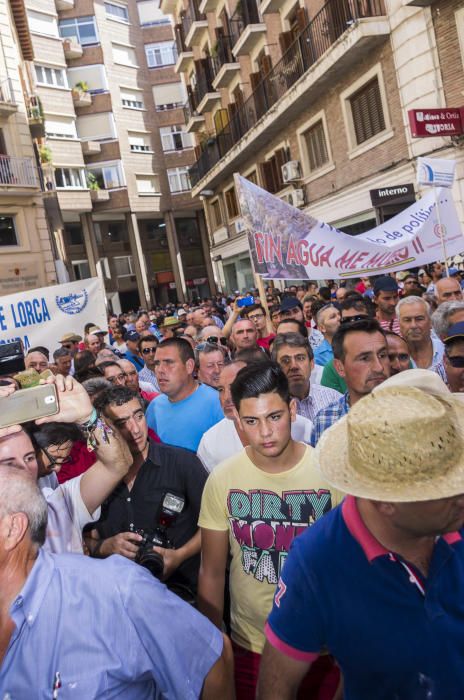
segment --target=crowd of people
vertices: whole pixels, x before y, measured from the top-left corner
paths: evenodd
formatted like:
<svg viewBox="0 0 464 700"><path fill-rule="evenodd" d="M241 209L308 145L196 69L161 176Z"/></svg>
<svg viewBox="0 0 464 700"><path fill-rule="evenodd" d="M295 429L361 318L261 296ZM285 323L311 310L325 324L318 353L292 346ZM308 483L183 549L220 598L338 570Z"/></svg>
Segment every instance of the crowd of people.
<svg viewBox="0 0 464 700"><path fill-rule="evenodd" d="M105 329L89 324L27 351L24 372L0 378L0 397L6 399L22 388L38 382L55 385L60 411L54 416L0 429L0 698L14 700L37 698L186 698L258 700L457 700L464 697L462 646L464 639L464 544L460 531L464 524L464 301L460 271L435 263L427 268L343 282L308 283L226 296L109 316Z"/></svg>

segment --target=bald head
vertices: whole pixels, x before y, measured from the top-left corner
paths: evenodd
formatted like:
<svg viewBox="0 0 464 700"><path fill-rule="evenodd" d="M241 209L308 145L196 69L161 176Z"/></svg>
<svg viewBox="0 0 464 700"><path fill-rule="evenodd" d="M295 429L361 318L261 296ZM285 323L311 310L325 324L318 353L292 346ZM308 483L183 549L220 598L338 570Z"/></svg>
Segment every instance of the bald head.
<svg viewBox="0 0 464 700"><path fill-rule="evenodd" d="M446 277L438 280L435 284L435 294L439 305L448 301L462 301L463 297L461 286L459 282L456 278Z"/></svg>

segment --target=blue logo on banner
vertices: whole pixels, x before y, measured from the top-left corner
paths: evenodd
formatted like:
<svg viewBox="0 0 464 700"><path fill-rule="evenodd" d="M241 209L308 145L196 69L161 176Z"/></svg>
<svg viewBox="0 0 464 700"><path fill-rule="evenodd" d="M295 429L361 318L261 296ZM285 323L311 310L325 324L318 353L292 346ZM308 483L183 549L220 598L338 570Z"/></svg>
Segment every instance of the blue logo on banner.
<svg viewBox="0 0 464 700"><path fill-rule="evenodd" d="M85 288L82 292L70 293L72 294L61 296L56 296L56 302L60 310L69 315L74 315L83 311L87 304L88 300L88 294Z"/></svg>

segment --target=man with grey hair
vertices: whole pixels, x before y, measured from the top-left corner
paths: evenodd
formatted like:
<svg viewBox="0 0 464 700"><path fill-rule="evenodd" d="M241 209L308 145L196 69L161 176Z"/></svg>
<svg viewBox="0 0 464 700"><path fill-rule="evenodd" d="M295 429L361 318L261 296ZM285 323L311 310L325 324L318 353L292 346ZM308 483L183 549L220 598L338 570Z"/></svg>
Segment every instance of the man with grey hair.
<svg viewBox="0 0 464 700"><path fill-rule="evenodd" d="M307 340L297 333L290 332L277 335L273 342L272 349L272 359L278 363L287 377L291 396L296 400L297 408L297 414L303 416L313 422L318 412L341 398L342 394L332 389L311 382L310 377L314 367L314 356L313 351Z"/></svg>
<svg viewBox="0 0 464 700"><path fill-rule="evenodd" d="M56 368L56 372L64 376L71 374L72 362L72 356L70 351L63 347L61 347L54 351L53 356L54 361Z"/></svg>
<svg viewBox="0 0 464 700"><path fill-rule="evenodd" d="M165 587L144 568L119 557L100 561L77 555L53 555L41 548L47 525L47 504L31 475L22 468L0 467L0 697L4 699L35 697L60 698L70 696L88 700L99 697L123 697L127 700L152 697L194 698L231 700L233 696L231 643L205 618ZM93 668L89 675L89 659Z"/></svg>
<svg viewBox="0 0 464 700"><path fill-rule="evenodd" d="M443 340L448 335L448 331L451 325L464 321L464 301L449 301L441 304L433 314L431 318L433 329L438 337Z"/></svg>
<svg viewBox="0 0 464 700"><path fill-rule="evenodd" d="M441 362L444 351L444 346L441 340L431 334L432 327L429 304L423 298L411 295L400 300L396 307L396 313L399 320L401 334L406 341L410 350L411 362L414 368L433 369Z"/></svg>
<svg viewBox="0 0 464 700"><path fill-rule="evenodd" d="M225 354L221 346L215 343L203 342L196 346L195 351L195 362L198 380L202 383L217 389L219 382L220 374L225 364Z"/></svg>

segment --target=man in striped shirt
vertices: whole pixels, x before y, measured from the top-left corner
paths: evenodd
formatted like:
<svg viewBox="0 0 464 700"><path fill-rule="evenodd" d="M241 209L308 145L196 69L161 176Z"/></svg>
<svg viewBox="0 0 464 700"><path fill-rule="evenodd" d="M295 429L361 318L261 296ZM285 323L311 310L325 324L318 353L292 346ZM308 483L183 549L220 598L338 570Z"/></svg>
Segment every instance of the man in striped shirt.
<svg viewBox="0 0 464 700"><path fill-rule="evenodd" d="M313 422L316 415L319 411L341 398L341 394L335 390L316 384L311 384L310 376L314 366L314 358L313 351L307 340L297 333L289 333L277 334L273 342L272 349L272 357L280 366L287 376L291 396L297 400L297 414L305 417Z"/></svg>
<svg viewBox="0 0 464 700"><path fill-rule="evenodd" d="M377 308L376 317L381 327L386 331L392 331L398 334L401 334L399 321L396 314L396 308L399 298L399 290L397 282L391 276L382 276L377 279L374 284L374 301Z"/></svg>

